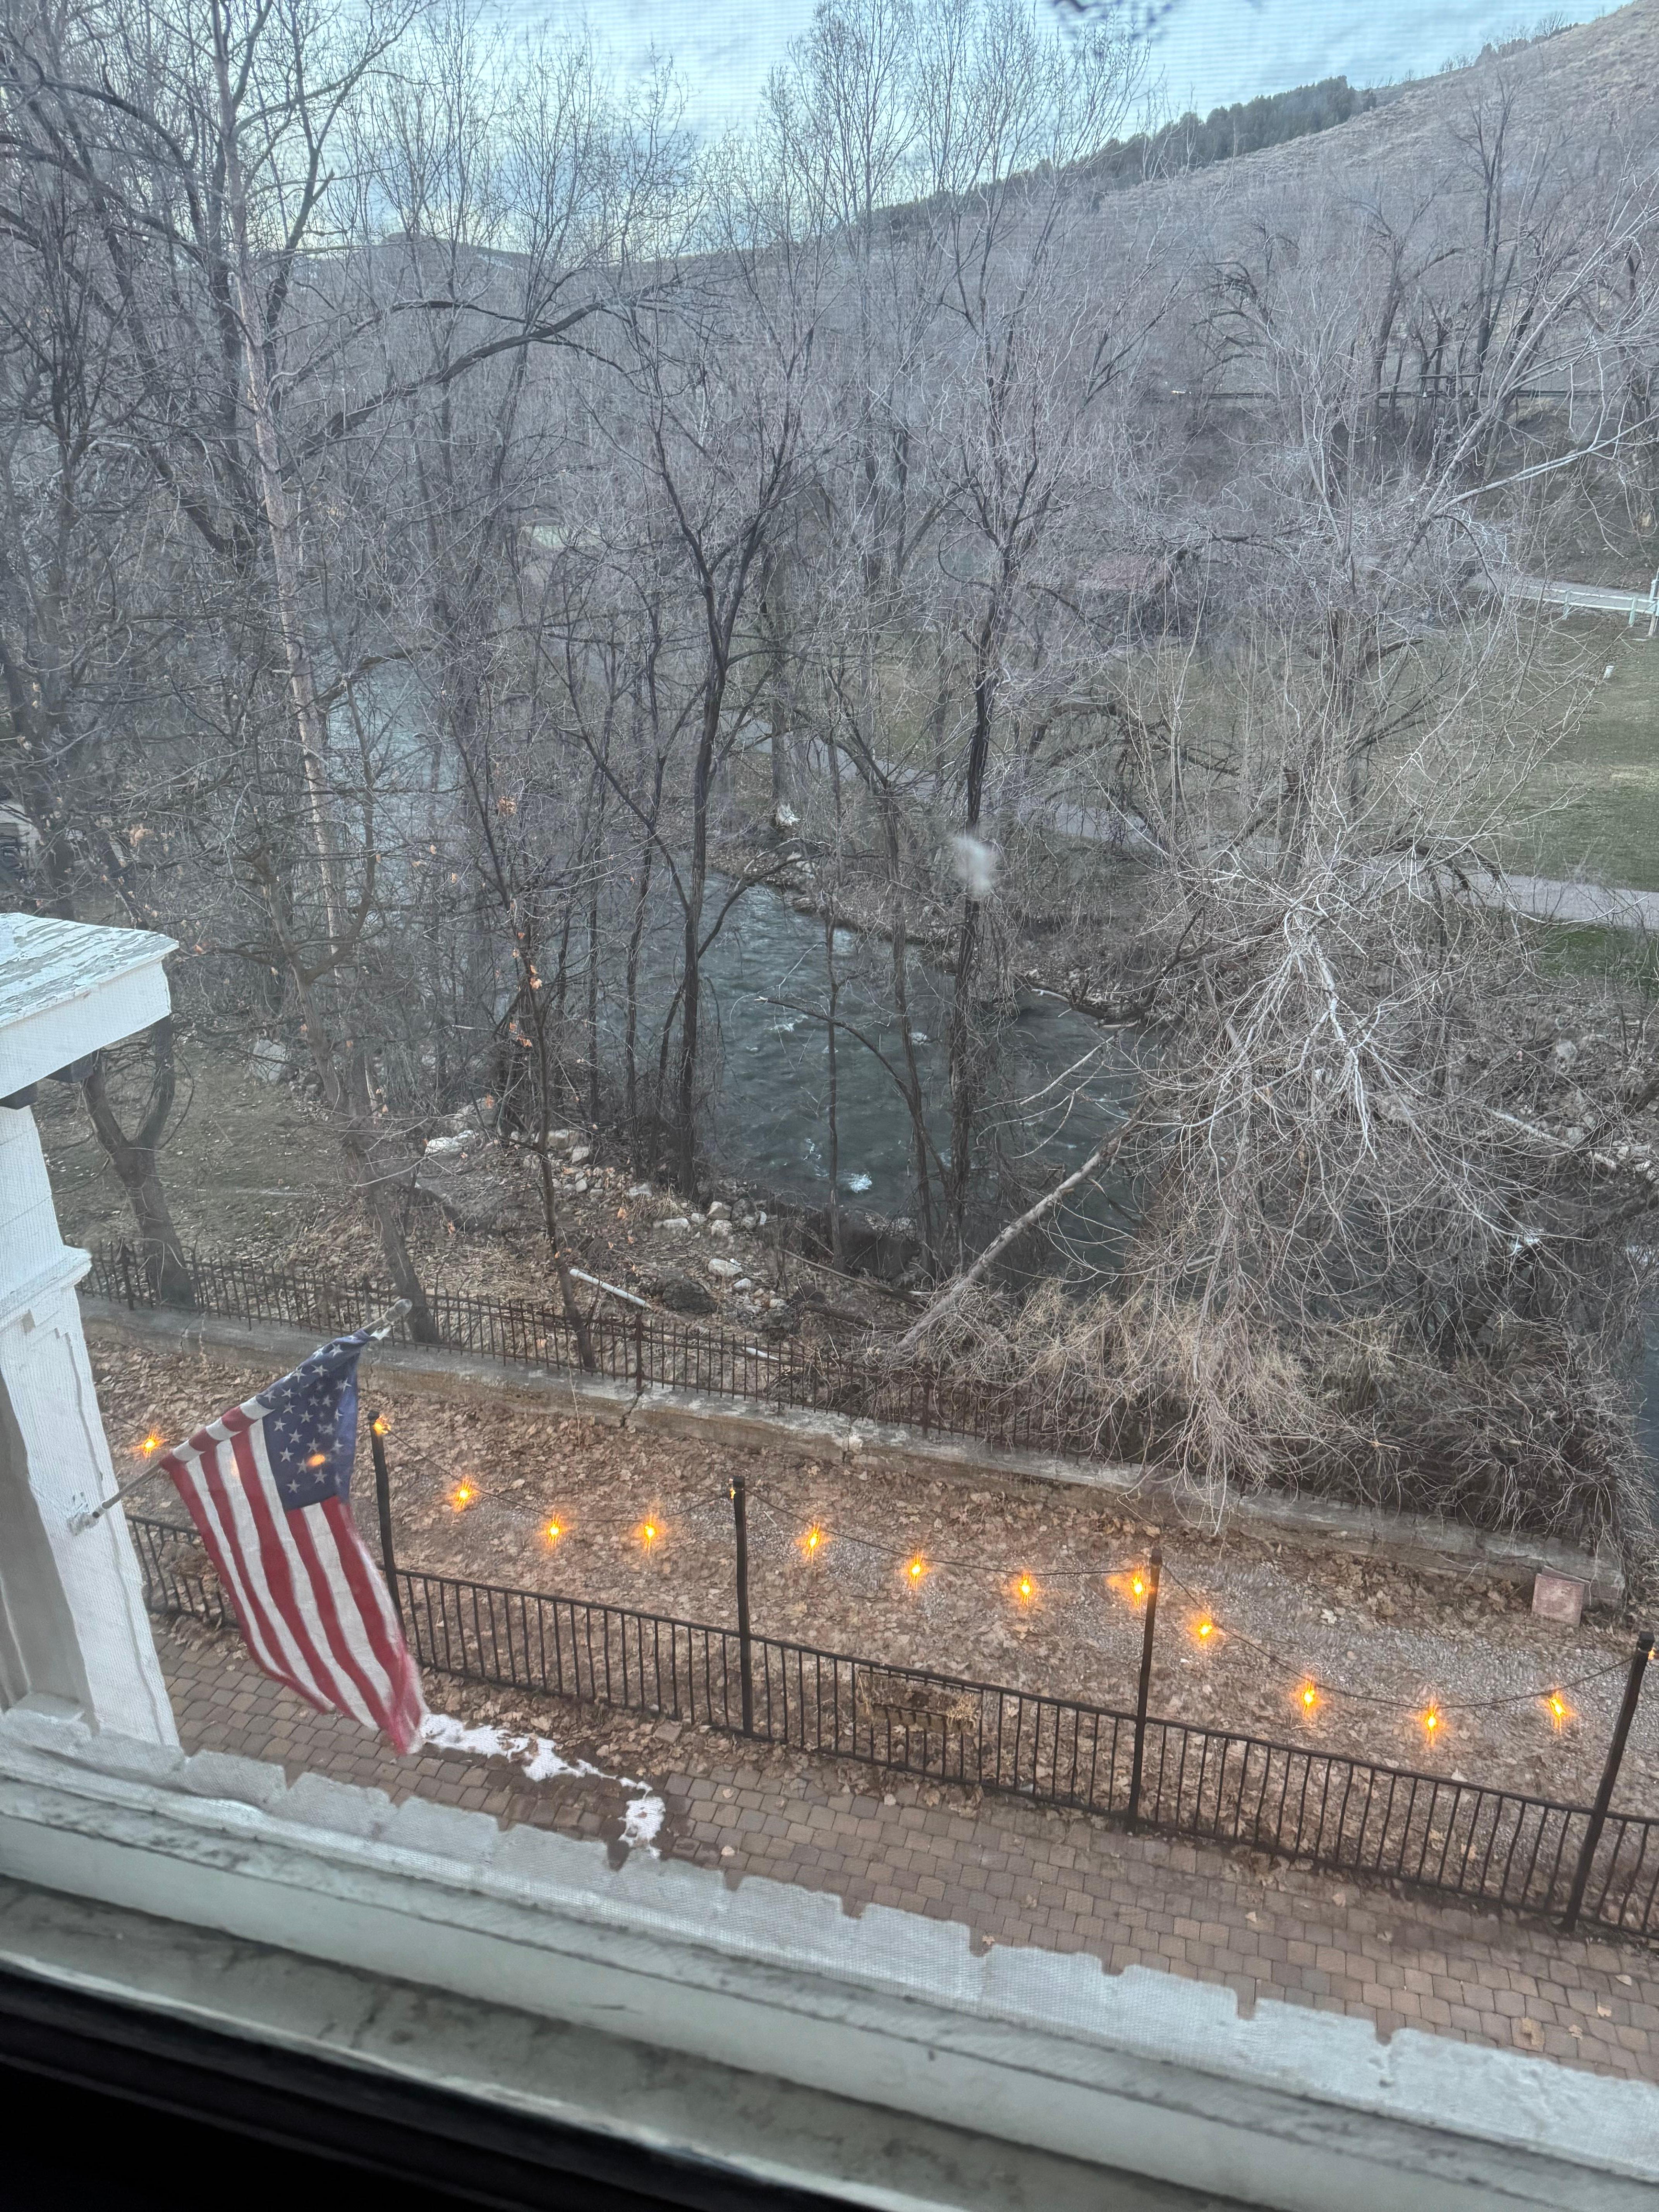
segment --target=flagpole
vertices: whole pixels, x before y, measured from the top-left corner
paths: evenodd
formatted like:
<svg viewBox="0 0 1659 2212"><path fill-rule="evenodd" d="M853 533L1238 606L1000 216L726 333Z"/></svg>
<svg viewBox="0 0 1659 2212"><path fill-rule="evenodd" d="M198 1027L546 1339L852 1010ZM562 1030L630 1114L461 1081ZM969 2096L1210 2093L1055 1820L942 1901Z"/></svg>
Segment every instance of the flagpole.
<svg viewBox="0 0 1659 2212"><path fill-rule="evenodd" d="M70 1516L69 1526L73 1533L81 1533L99 1522L116 1504L157 1475L159 1468L152 1466L127 1480L96 1507ZM412 1310L412 1301L406 1298L398 1300L363 1329L363 1334L370 1341L382 1340L404 1315Z"/></svg>

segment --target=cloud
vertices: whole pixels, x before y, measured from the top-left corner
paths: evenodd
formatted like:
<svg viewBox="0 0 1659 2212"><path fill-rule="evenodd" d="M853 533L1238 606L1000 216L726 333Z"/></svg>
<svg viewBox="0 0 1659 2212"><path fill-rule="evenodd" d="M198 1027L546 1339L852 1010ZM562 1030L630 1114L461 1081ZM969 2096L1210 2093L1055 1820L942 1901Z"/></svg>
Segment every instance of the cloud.
<svg viewBox="0 0 1659 2212"><path fill-rule="evenodd" d="M1358 85L1434 74L1448 58L1527 29L1542 11L1543 0L1529 6L1512 0L1177 0L1158 33L1153 59L1172 110L1211 107L1341 73ZM814 0L592 0L586 9L553 9L545 0L495 0L499 19L515 27L586 23L625 76L643 72L653 54L672 57L687 96L689 124L711 133L740 124L755 108L769 74L811 24ZM1607 0L1559 0L1559 11L1578 21L1607 12Z"/></svg>
<svg viewBox="0 0 1659 2212"><path fill-rule="evenodd" d="M1176 108L1208 108L1339 74L1358 86L1434 74L1450 57L1477 52L1484 44L1516 36L1528 28L1544 10L1503 0L1179 0L1156 43L1154 64ZM1570 0L1557 11L1579 21L1608 11L1605 0Z"/></svg>

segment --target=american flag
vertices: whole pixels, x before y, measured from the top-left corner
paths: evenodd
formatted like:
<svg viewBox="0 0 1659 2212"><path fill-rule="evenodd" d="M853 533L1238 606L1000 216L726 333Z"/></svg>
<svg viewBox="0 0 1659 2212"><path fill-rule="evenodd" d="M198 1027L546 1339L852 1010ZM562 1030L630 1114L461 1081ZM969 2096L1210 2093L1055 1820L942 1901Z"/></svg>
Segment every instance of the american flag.
<svg viewBox="0 0 1659 2212"><path fill-rule="evenodd" d="M359 1333L336 1338L258 1395L224 1413L159 1461L179 1492L234 1610L247 1648L258 1666L319 1710L336 1710L386 1731L403 1754L419 1743L425 1711L418 1674L381 1577L356 1529L349 1495L357 1427L356 1367L368 1336Z"/></svg>

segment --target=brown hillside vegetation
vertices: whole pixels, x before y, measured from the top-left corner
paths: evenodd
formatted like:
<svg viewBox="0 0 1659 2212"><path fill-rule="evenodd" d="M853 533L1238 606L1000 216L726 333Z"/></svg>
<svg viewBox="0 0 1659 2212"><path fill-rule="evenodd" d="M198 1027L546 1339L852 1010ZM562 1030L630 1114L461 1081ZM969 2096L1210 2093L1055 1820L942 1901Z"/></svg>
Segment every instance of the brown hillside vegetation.
<svg viewBox="0 0 1659 2212"><path fill-rule="evenodd" d="M1473 106L1499 81L1544 94L1553 127L1563 136L1586 141L1600 134L1633 143L1650 136L1659 102L1659 0L1632 0L1632 3L1596 21L1570 27L1516 52L1492 57L1407 87L1395 98L1332 129L1229 161L1193 176L1139 188L1145 192L1210 202L1283 197L1288 206L1304 206L1385 185L1426 192L1446 164L1446 135L1466 125Z"/></svg>

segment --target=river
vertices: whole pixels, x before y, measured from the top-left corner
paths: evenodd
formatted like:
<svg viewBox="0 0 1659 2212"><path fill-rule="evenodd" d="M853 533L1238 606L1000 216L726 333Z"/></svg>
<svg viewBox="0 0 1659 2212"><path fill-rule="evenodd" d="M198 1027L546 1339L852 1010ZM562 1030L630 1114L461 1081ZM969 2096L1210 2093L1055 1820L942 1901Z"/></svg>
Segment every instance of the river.
<svg viewBox="0 0 1659 2212"><path fill-rule="evenodd" d="M709 1149L726 1167L763 1187L818 1206L828 1202L830 1182L828 990L823 921L764 889L749 891L733 910L704 962L718 1065L707 1110ZM1132 1032L1104 1030L1050 994L1024 990L990 1030L982 1173L976 1177L976 1211L982 1226L1019 1195L1079 1164L1123 1111L1135 1083ZM888 1066L902 1069L902 1040L890 1013L891 951L888 943L838 927L833 951L839 985L836 1070L839 1196L844 1205L893 1218L915 1216L916 1195L910 1117ZM908 970L913 1028L931 1138L942 1159L950 1156L950 1091L945 1036L952 980L929 961L913 954ZM1063 1214L1069 1240L1097 1262L1120 1239L1122 1188L1085 1193ZM653 974L648 993L657 997L662 981Z"/></svg>

